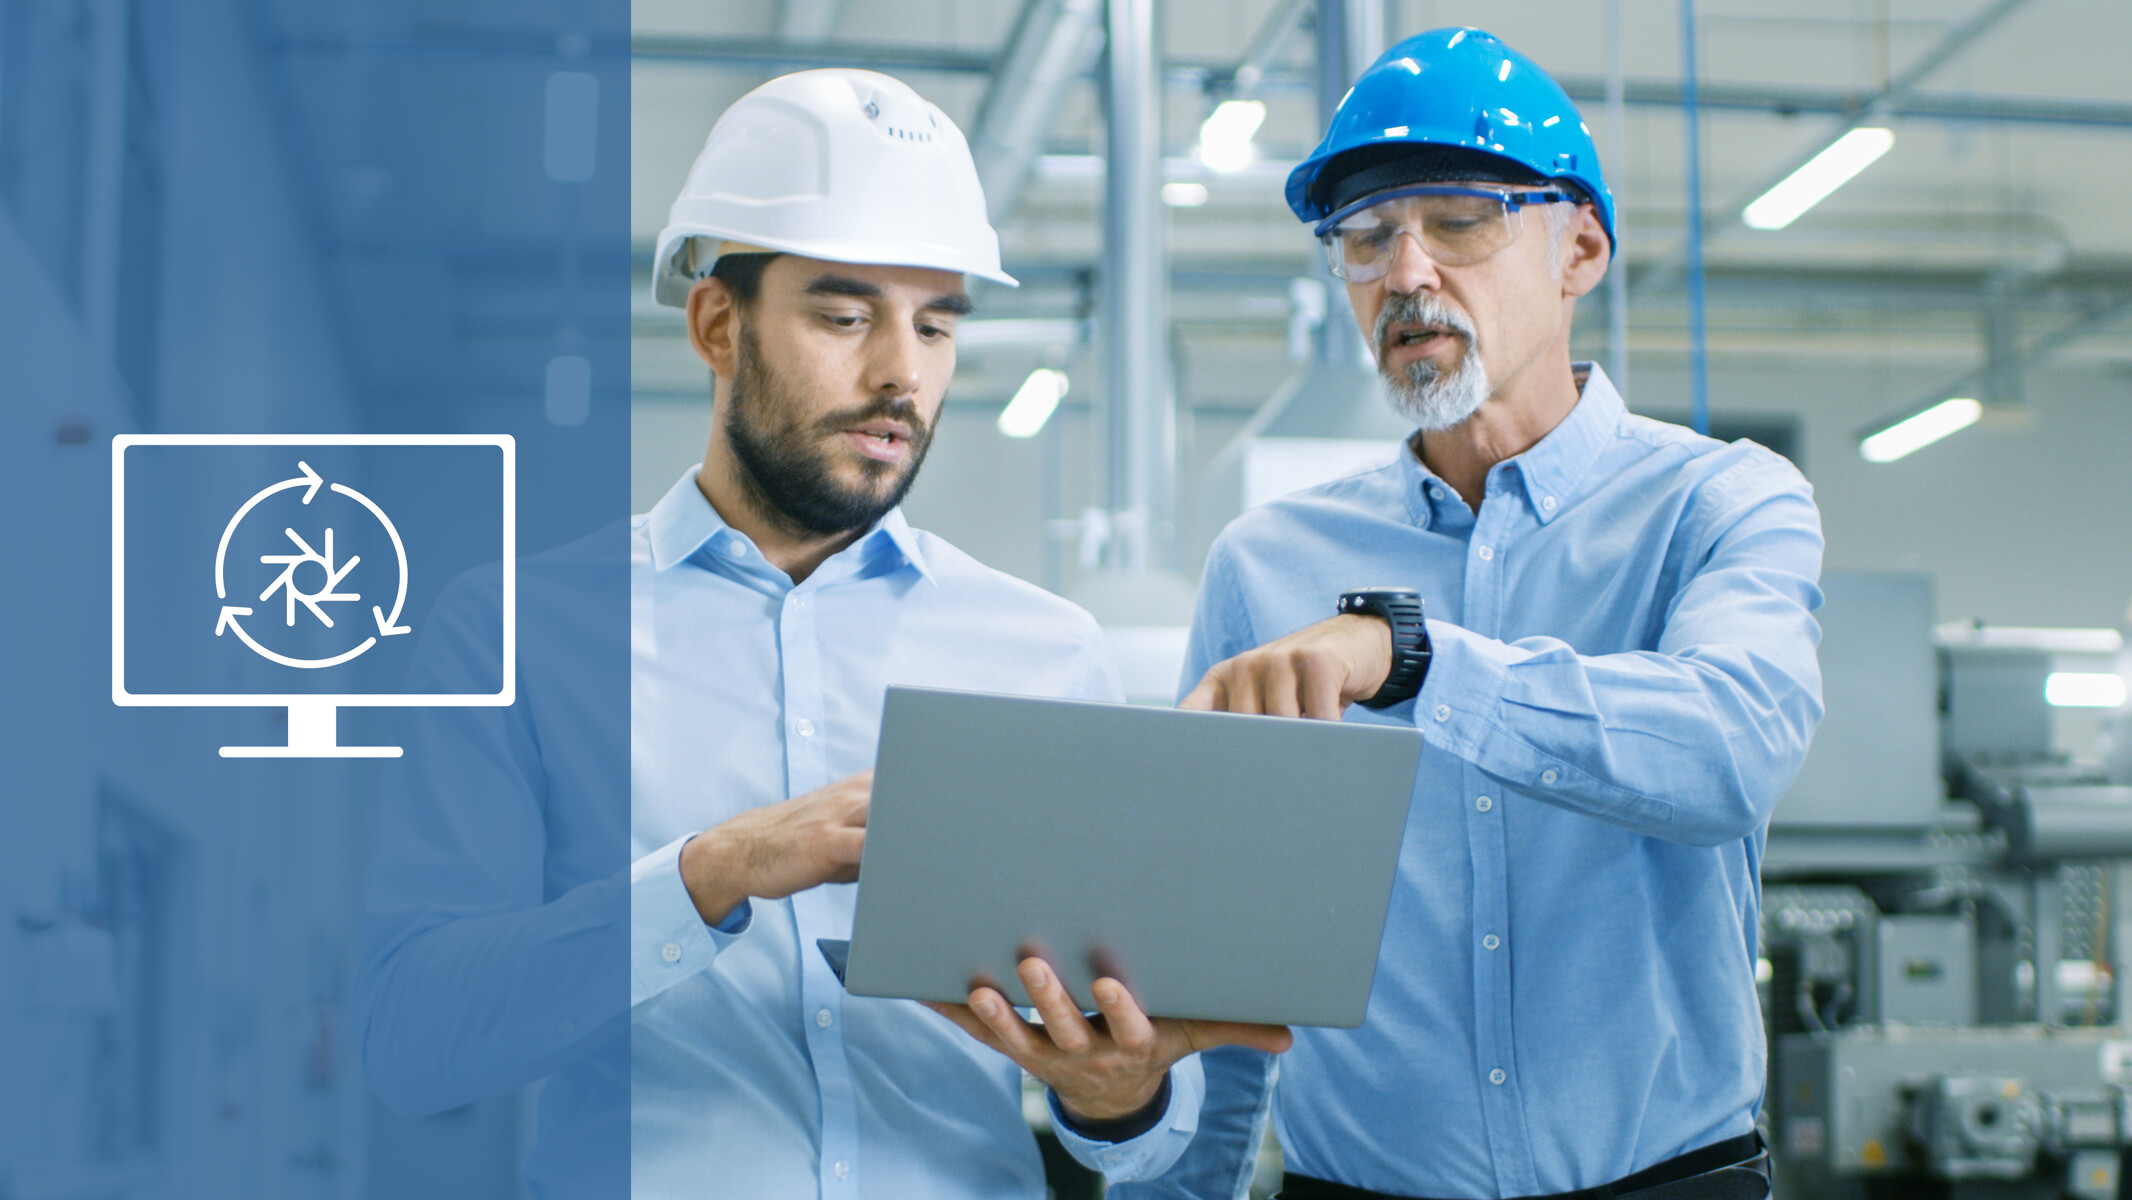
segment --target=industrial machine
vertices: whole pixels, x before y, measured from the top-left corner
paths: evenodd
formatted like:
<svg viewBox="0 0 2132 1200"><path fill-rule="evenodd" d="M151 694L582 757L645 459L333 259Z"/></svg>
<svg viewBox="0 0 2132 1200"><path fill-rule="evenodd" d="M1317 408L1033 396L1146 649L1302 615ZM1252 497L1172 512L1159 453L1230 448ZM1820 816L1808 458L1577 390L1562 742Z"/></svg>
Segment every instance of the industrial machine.
<svg viewBox="0 0 2132 1200"><path fill-rule="evenodd" d="M2107 655L2117 647L2115 633L1934 627L1932 581L1922 574L1829 573L1821 655L1828 711L1805 769L1775 814L1763 864L1762 985L1771 1064L1763 1114L1776 1160L1777 1195L1787 1200L1910 1197L2114 1200L2131 1194L2124 1167L2132 1138L2132 1029L2125 1028L2127 965L2132 954L2132 818L2132 780L2053 748L2053 714L2045 690L2066 654Z"/></svg>

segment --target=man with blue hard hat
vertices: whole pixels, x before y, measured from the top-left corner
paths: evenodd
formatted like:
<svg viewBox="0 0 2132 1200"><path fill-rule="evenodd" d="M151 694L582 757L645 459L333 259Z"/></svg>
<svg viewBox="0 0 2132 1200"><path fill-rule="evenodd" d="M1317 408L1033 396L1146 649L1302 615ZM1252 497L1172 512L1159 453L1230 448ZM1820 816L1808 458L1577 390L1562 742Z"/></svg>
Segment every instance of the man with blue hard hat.
<svg viewBox="0 0 2132 1200"><path fill-rule="evenodd" d="M1256 507L1230 525L1209 553L1185 671L1186 707L1419 726L1426 736L1366 1022L1356 1030L1300 1028L1282 1060L1230 1046L1201 1054L1207 1090L1194 1141L1159 1180L1114 1188L1111 1195L1240 1196L1269 1110L1286 1157L1285 1198L1631 1196L1647 1200L1766 1197L1768 1171L1755 1129L1766 1069L1755 982L1759 865L1769 814L1794 777L1822 711L1816 652L1822 538L1808 483L1778 455L1631 414L1603 371L1568 356L1573 302L1599 284L1613 251L1613 204L1589 134L1565 93L1533 63L1485 32L1445 29L1401 41L1369 68L1342 103L1322 144L1288 179L1287 200L1320 238L1383 372L1390 401L1417 429L1393 462Z"/></svg>

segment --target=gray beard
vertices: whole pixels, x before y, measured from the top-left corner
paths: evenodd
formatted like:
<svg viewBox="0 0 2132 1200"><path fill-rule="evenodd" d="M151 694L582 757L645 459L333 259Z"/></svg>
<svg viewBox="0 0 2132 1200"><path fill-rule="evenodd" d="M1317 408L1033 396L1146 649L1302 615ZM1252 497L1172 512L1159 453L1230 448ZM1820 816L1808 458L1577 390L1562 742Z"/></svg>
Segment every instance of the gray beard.
<svg viewBox="0 0 2132 1200"><path fill-rule="evenodd" d="M1393 323L1421 322L1449 327L1464 345L1458 369L1447 375L1426 359L1417 359L1398 372L1383 370L1386 400L1399 414L1423 432L1451 429L1473 416L1493 392L1478 352L1476 332L1463 316L1431 297L1416 295L1394 295L1379 313L1374 333L1381 363L1388 356L1385 338Z"/></svg>

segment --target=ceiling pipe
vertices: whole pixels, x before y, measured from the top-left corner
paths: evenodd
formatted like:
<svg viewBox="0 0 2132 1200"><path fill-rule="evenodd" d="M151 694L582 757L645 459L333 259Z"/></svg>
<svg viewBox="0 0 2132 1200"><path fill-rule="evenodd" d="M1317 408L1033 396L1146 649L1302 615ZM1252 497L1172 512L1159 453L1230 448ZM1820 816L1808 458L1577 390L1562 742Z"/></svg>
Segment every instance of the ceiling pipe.
<svg viewBox="0 0 2132 1200"><path fill-rule="evenodd" d="M1749 204L1802 167L1846 134L1869 120L1890 116L1890 105L1915 89L1929 75L2029 1L2027 0L1995 0L1953 29L1877 91L1855 103L1845 117L1837 122L1809 147L1735 199L1724 210L1728 217L1736 216Z"/></svg>
<svg viewBox="0 0 2132 1200"><path fill-rule="evenodd" d="M1303 16L1313 7L1313 0L1283 0L1264 21L1228 79L1209 89L1224 99L1249 99L1266 80L1286 48L1289 38L1301 25Z"/></svg>
<svg viewBox="0 0 2132 1200"><path fill-rule="evenodd" d="M1682 43L1682 62L1686 243L1684 254L1687 285L1687 311L1689 335L1690 424L1696 433L1709 434L1707 360L1704 283L1704 237L1701 174L1700 117L1696 87L1698 79L1695 0L1680 0L1680 32Z"/></svg>
<svg viewBox="0 0 2132 1200"><path fill-rule="evenodd" d="M1106 83L1105 261L1103 265L1101 318L1107 357L1107 484L1112 526L1109 566L1142 573L1162 557L1157 536L1173 519L1174 417L1170 375L1163 357L1167 348L1167 277L1161 212L1160 96L1155 49L1154 0L1107 0Z"/></svg>
<svg viewBox="0 0 2132 1200"><path fill-rule="evenodd" d="M1948 33L1879 90L1847 106L1842 117L1824 135L1752 187L1740 193L1722 209L1727 219L1718 225L1715 236L1726 236L1740 228L1735 219L1749 204L1786 179L1850 131L1869 121L1902 114L1896 105L1927 77L2029 0L1994 0ZM1661 287L1671 282L1683 266L1687 247L1683 245L1657 262L1635 282L1638 289ZM1692 237L1701 233L1691 225Z"/></svg>
<svg viewBox="0 0 2132 1200"><path fill-rule="evenodd" d="M2132 128L2132 103L2064 98L1911 92L1886 97L1844 89L1705 82L1699 87L1699 103L1704 110L1848 116L1873 102L1894 118L1976 124L2029 124L2098 128ZM641 33L628 40L628 55L641 61L714 68L743 67L790 71L814 67L856 67L897 73L992 74L999 60L989 51L842 41L798 45L777 40ZM372 56L553 56L554 36L531 33L474 39L432 34L411 42L348 35L279 37L269 45L270 52L295 57ZM1237 67L1227 62L1173 58L1163 66L1163 83L1169 88L1202 91L1235 77ZM1678 109L1682 100L1678 80L1630 79L1624 83L1624 102L1630 106ZM1259 90L1315 90L1316 72L1268 67L1255 84ZM1606 101L1604 76L1560 75L1556 80L1575 102ZM591 58L621 53L621 44L595 41Z"/></svg>
<svg viewBox="0 0 2132 1200"><path fill-rule="evenodd" d="M2132 292L2090 300L2082 314L2035 338L2025 347L2016 346L2009 332L2006 345L1999 349L1997 362L1990 359L1988 347L1986 364L1935 390L1930 396L1909 408L1860 428L1855 436L1860 441L1895 424L1899 419L1952 397L1972 394L1980 388L1990 388L1994 383L2018 378L2021 373L2042 364L2064 346L2107 327L2132 309Z"/></svg>
<svg viewBox="0 0 2132 1200"><path fill-rule="evenodd" d="M1316 90L1318 130L1329 129L1339 105L1354 82L1384 49L1383 6L1375 0L1319 0L1315 25L1318 75ZM1344 365L1371 363L1349 305L1345 287L1321 264L1318 270L1328 281L1327 316L1320 328L1319 355L1321 363Z"/></svg>
<svg viewBox="0 0 2132 1200"><path fill-rule="evenodd" d="M1624 204L1617 193L1614 206L1615 212L1613 247L1607 278L1608 354L1607 373L1621 395L1631 395L1628 371L1628 320L1627 259L1624 249ZM1606 0L1605 14L1606 108L1609 127L1608 159L1617 180L1625 178L1625 88L1622 57L1622 0Z"/></svg>
<svg viewBox="0 0 2132 1200"><path fill-rule="evenodd" d="M1104 0L1027 0L994 70L992 86L982 101L972 131L971 146L991 221L996 227L1015 211L1036 160L1043 150L1067 90L1086 73L1091 50L1100 43Z"/></svg>

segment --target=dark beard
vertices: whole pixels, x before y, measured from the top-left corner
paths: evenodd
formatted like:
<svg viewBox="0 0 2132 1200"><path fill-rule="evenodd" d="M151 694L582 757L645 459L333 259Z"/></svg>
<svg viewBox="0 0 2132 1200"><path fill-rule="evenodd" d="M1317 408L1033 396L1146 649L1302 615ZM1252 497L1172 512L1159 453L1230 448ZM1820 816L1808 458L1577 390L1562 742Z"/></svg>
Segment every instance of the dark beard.
<svg viewBox="0 0 2132 1200"><path fill-rule="evenodd" d="M912 400L881 397L866 405L828 415L806 426L786 416L804 408L797 396L765 367L752 329L742 328L724 430L738 466L737 478L748 504L786 533L805 538L826 538L869 527L902 502L924 460L932 434ZM902 468L872 459L859 460L864 482L859 488L844 487L836 480L834 438L844 430L880 417L901 421L912 431L908 459Z"/></svg>

